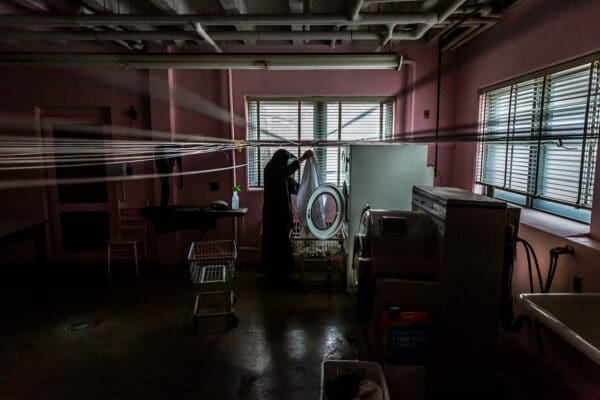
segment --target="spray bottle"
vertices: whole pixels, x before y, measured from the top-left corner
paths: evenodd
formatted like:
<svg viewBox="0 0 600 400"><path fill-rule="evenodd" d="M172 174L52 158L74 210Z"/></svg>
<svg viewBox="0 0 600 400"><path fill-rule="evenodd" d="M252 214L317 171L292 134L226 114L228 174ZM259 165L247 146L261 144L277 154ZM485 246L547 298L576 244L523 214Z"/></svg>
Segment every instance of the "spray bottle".
<svg viewBox="0 0 600 400"><path fill-rule="evenodd" d="M237 185L233 187L233 192L231 204L231 209L239 209L239 198L238 193L241 189L240 185Z"/></svg>

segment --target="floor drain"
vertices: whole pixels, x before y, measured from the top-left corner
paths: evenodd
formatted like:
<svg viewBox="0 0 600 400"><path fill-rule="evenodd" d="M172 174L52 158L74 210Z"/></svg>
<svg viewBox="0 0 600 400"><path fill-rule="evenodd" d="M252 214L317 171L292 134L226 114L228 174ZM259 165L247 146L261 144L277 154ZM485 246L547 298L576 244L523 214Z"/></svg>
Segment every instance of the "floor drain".
<svg viewBox="0 0 600 400"><path fill-rule="evenodd" d="M85 333L93 329L97 324L97 322L93 321L89 320L91 321L79 321L68 324L65 328L66 332L77 333Z"/></svg>

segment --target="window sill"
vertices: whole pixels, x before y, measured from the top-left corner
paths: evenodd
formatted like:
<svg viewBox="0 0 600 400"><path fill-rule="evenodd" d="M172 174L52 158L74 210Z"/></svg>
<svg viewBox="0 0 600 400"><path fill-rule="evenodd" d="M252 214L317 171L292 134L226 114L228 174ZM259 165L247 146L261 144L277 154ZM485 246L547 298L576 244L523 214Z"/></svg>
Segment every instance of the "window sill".
<svg viewBox="0 0 600 400"><path fill-rule="evenodd" d="M600 252L600 241L593 238L588 234L584 234L586 235L580 235L568 237L567 239L573 242L578 244L595 250Z"/></svg>
<svg viewBox="0 0 600 400"><path fill-rule="evenodd" d="M520 223L529 227L551 234L561 237L572 242L595 250L600 252L600 241L591 237L589 233L589 225L535 210L526 208L521 208L521 218Z"/></svg>
<svg viewBox="0 0 600 400"><path fill-rule="evenodd" d="M528 208L521 208L521 217L520 222L525 225L557 236L566 237L580 236L589 234L589 225L564 218Z"/></svg>

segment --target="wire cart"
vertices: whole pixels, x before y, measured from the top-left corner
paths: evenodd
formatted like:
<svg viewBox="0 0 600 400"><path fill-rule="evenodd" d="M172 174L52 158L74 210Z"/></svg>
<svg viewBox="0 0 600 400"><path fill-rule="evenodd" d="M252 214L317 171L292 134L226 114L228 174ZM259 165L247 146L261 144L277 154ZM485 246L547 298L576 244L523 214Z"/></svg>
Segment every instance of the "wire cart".
<svg viewBox="0 0 600 400"><path fill-rule="evenodd" d="M237 276L236 270L237 258L237 248L235 240L215 240L213 241L198 241L191 244L188 256L188 260L190 263L195 262L201 262L205 264L209 263L218 264L225 264L229 273L232 278Z"/></svg>
<svg viewBox="0 0 600 400"><path fill-rule="evenodd" d="M206 241L202 242L193 242L190 247L188 258L192 283L198 287L192 317L194 330L198 327L200 318L226 316L229 327L237 326L238 318L234 313L233 305L236 299L231 283L231 279L235 274L235 267L237 260L237 250L234 241Z"/></svg>
<svg viewBox="0 0 600 400"><path fill-rule="evenodd" d="M296 261L296 266L301 279L304 277L305 263L326 263L327 281L331 289L332 283L332 273L342 273L342 269L344 250L344 230L342 229L333 237L325 240L317 239L309 233L306 233L303 226L296 222L290 234L293 254Z"/></svg>

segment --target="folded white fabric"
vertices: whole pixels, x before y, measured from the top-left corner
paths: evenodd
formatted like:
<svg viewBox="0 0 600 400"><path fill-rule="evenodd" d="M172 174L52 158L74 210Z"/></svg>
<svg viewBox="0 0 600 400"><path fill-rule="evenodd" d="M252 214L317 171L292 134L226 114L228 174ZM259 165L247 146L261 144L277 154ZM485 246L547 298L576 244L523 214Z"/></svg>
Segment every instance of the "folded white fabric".
<svg viewBox="0 0 600 400"><path fill-rule="evenodd" d="M311 195L316 188L323 184L323 180L318 166L315 157L310 157L306 161L297 196L296 203L296 211L298 214L300 223L306 227L306 217L308 202ZM326 196L320 196L312 207L312 218L314 225L320 228L325 228Z"/></svg>

